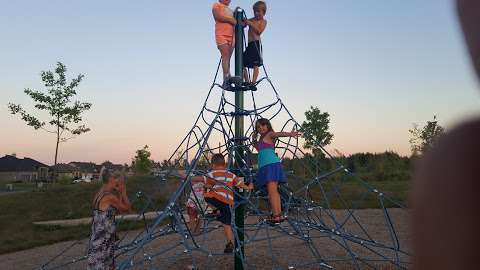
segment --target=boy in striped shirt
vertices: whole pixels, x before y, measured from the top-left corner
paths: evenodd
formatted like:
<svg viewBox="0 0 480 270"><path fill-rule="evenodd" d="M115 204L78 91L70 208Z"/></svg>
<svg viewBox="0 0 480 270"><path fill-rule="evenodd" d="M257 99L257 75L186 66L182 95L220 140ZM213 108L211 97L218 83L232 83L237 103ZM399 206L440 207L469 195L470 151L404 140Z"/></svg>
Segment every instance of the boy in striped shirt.
<svg viewBox="0 0 480 270"><path fill-rule="evenodd" d="M204 194L205 201L216 210L217 215L216 216L218 221L222 223L227 241L224 253L233 253L234 244L233 246L234 237L231 225L231 209L233 209L234 203L234 197L233 190L234 186L244 189L250 190L253 189L253 183L246 185L243 181L243 179L230 172L226 168L226 164L224 156L221 154L214 154L211 159L212 169L206 176L193 176L191 179L192 182L204 182L209 191Z"/></svg>

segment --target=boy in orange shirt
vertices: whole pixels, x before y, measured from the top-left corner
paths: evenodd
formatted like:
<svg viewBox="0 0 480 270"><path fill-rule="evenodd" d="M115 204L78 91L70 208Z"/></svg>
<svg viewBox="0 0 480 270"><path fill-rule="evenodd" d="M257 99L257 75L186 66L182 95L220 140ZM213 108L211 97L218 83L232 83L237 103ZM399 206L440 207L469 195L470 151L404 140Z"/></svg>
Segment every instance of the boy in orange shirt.
<svg viewBox="0 0 480 270"><path fill-rule="evenodd" d="M209 191L204 194L205 201L216 209L218 215L216 216L217 220L221 222L223 226L225 235L227 239L227 243L223 253L232 253L234 246L233 242L234 238L233 232L231 226L231 206L233 209L234 203L234 197L233 190L234 186L248 190L253 190L253 183L246 185L243 180L227 170L225 160L223 154L214 154L211 160L213 169L205 176L193 176L191 179L192 183L199 182L204 182L209 189Z"/></svg>
<svg viewBox="0 0 480 270"><path fill-rule="evenodd" d="M213 16L215 20L215 35L217 47L221 53L223 76L224 81L223 85L224 89L227 86L230 75L230 59L233 51L234 45L234 27L237 23L233 15L233 11L228 7L231 1L232 0L220 0L213 4L212 10Z"/></svg>

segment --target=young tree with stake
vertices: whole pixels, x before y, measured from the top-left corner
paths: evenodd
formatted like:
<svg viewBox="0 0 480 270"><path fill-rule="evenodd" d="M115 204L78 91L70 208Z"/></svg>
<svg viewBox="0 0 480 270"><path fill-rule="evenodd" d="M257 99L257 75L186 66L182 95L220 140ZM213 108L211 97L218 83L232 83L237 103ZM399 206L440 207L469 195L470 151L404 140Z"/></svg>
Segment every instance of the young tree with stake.
<svg viewBox="0 0 480 270"><path fill-rule="evenodd" d="M50 118L42 122L39 117L29 113L19 104L9 103L8 106L11 114L18 115L25 121L27 125L32 127L36 130L41 129L47 132L54 134L56 138L54 162L54 168L56 168L58 157L59 144L91 130L82 123L82 113L91 108L91 103L76 101L71 100L78 94L76 90L85 75L79 74L68 83L66 77L67 67L62 63L57 61L57 65L54 71L42 71L40 76L45 87L45 91L39 91L26 88L23 92L31 97L35 103L34 107L38 110L47 112ZM56 171L54 171L54 180L56 180Z"/></svg>

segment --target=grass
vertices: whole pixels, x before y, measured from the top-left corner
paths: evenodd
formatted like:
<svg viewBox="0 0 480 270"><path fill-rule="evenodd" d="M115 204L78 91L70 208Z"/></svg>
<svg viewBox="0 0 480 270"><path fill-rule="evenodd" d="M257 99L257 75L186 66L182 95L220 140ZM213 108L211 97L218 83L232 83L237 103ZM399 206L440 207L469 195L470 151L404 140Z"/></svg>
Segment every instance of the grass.
<svg viewBox="0 0 480 270"><path fill-rule="evenodd" d="M92 206L92 200L95 194L100 188L99 184L83 184L59 185L53 186L44 191L35 191L16 193L0 196L0 229L0 254L21 250L62 241L81 239L89 236L91 226L60 227L56 226L45 226L33 225L34 221L83 218L91 216ZM168 185L164 182L160 182L150 177L134 177L127 180L127 187L130 198L134 198L137 191L141 190L150 195L153 203L148 209L162 208L167 197L177 187L176 183ZM133 203L134 210L142 209L146 205L146 200L139 199ZM119 229L133 228L130 226L119 226Z"/></svg>
<svg viewBox="0 0 480 270"><path fill-rule="evenodd" d="M81 239L88 237L90 232L90 226L63 227L55 226L36 226L31 222L61 219L73 219L91 216L92 200L101 185L84 183L78 184L49 186L45 191L30 191L0 196L0 238L0 254L27 249L38 246L51 244L62 241ZM327 195L328 201L324 199L319 186L312 186L312 196L326 206L329 205L333 208L343 208L344 204L334 192L336 186L351 208L380 208L378 194L371 192L357 181L350 179L342 179L338 178L329 183L323 183ZM136 192L140 190L149 195L153 204L149 206L147 210L162 209L166 200L178 187L178 181L160 182L151 177L132 177L127 180L127 188L130 198L134 198ZM374 181L368 183L377 188L393 199L405 204L409 188L409 181ZM122 224L118 226L118 230L124 230L138 228L143 224ZM133 203L133 208L138 211L144 207L147 200L139 199ZM289 178L290 186L301 186L305 179L297 179ZM395 205L386 201L385 207L395 207Z"/></svg>
<svg viewBox="0 0 480 270"><path fill-rule="evenodd" d="M340 209L347 208L357 209L376 208L382 208L382 204L388 208L395 208L408 205L408 196L410 188L410 181L369 181L364 183L359 181L351 176L336 177L336 176L326 181L322 180L321 185L318 183L311 185L307 196L320 203L323 207L328 208ZM289 182L294 191L303 186L312 179L290 178ZM296 194L304 198L306 194ZM375 189L379 192L374 192Z"/></svg>
<svg viewBox="0 0 480 270"><path fill-rule="evenodd" d="M13 183L2 183L2 185L0 188L0 192L12 192L8 190L7 191L6 185L8 184L12 184L13 186L13 192L28 191L32 191L36 190L36 188L35 183L31 183L15 182Z"/></svg>

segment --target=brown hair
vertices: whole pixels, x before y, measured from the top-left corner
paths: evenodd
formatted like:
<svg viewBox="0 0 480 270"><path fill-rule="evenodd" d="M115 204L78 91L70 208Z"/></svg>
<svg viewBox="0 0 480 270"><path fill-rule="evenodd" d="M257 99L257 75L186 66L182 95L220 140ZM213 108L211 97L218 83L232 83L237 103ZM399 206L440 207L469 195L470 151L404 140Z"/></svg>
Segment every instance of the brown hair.
<svg viewBox="0 0 480 270"><path fill-rule="evenodd" d="M220 166L225 165L225 160L224 156L220 153L217 153L213 155L211 159L211 163L214 165Z"/></svg>
<svg viewBox="0 0 480 270"><path fill-rule="evenodd" d="M268 132L274 131L273 130L272 126L269 120L265 118L261 118L257 120L255 124L255 131L257 131L258 124L259 125L263 125L261 126L265 125L267 126Z"/></svg>
<svg viewBox="0 0 480 270"><path fill-rule="evenodd" d="M262 10L264 14L266 14L267 8L266 3L263 1L257 1L253 6L253 10Z"/></svg>

